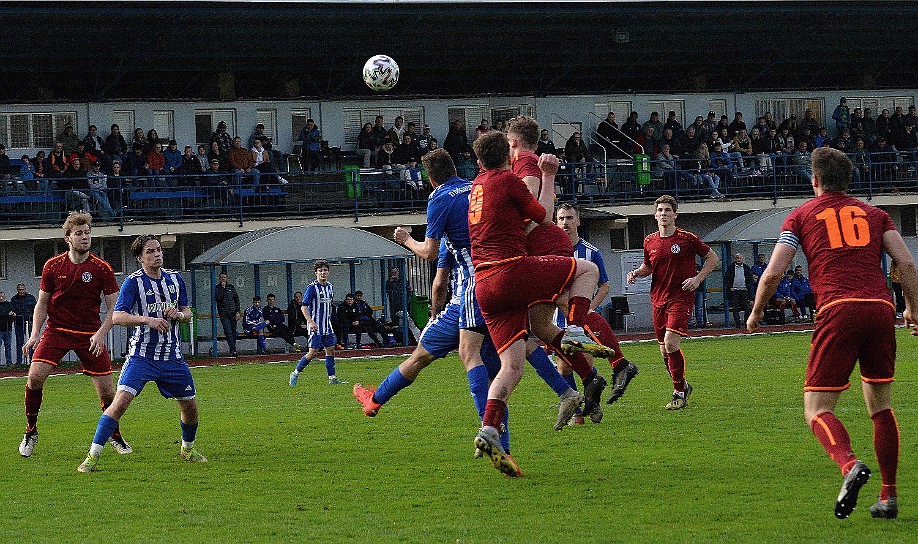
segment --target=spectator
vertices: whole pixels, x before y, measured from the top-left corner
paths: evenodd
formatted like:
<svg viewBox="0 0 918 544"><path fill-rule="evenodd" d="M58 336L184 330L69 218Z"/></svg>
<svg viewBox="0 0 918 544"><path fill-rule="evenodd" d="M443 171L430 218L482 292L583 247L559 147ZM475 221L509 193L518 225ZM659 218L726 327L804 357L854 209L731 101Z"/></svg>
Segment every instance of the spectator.
<svg viewBox="0 0 918 544"><path fill-rule="evenodd" d="M905 118L905 124L907 125L911 124L914 125L918 125L918 115L916 115L916 106L911 104L908 108L908 112Z"/></svg>
<svg viewBox="0 0 918 544"><path fill-rule="evenodd" d="M374 142L373 147L373 161L375 162L377 153L388 139L388 133L383 124L383 115L377 115L373 127L373 138Z"/></svg>
<svg viewBox="0 0 918 544"><path fill-rule="evenodd" d="M6 155L6 149L4 144L0 143L0 181L0 192L6 187L7 183L5 180L11 179L14 173L9 156Z"/></svg>
<svg viewBox="0 0 918 544"><path fill-rule="evenodd" d="M387 140L383 146L378 152L377 155L376 168L386 171L387 173L391 173L395 164L394 158L395 150L392 142Z"/></svg>
<svg viewBox="0 0 918 544"><path fill-rule="evenodd" d="M314 119L308 119L305 125L299 135L299 139L302 143L302 150L303 166L306 171L318 171L320 164L320 155L322 138L320 129L316 125Z"/></svg>
<svg viewBox="0 0 918 544"><path fill-rule="evenodd" d="M734 185L733 168L733 164L731 160L731 154L723 150L723 145L719 141L714 144L713 150L710 153L711 168L716 176L720 178L721 182L720 187L731 187Z"/></svg>
<svg viewBox="0 0 918 544"><path fill-rule="evenodd" d="M241 188L243 181L243 175L252 176L252 183L253 187L259 187L261 172L255 168L255 163L250 151L242 147L242 141L240 137L236 136L233 140L233 146L228 155L229 165L229 172L233 174L236 186Z"/></svg>
<svg viewBox="0 0 918 544"><path fill-rule="evenodd" d="M31 334L32 321L37 298L27 292L25 284L19 283L16 288L17 292L10 300L14 327L16 350L16 364L21 366L23 355L22 347L27 339Z"/></svg>
<svg viewBox="0 0 918 544"><path fill-rule="evenodd" d="M745 128L741 128L732 139L731 144L731 152L736 153L739 160L737 165L741 168L744 167L753 154L752 141Z"/></svg>
<svg viewBox="0 0 918 544"><path fill-rule="evenodd" d="M134 130L131 143L132 149L139 145L142 151L146 152L148 149L148 143L144 132L142 128L138 127Z"/></svg>
<svg viewBox="0 0 918 544"><path fill-rule="evenodd" d="M68 208L74 210L89 211L88 183L85 175L82 171L79 157L75 157L68 165L67 169L63 173L57 183L60 190L64 192Z"/></svg>
<svg viewBox="0 0 918 544"><path fill-rule="evenodd" d="M623 145L624 138L615 119L616 115L614 112L610 111L607 116L597 127L597 140L599 144L605 151L605 159L609 160L629 157ZM548 137L548 131L544 129L542 131ZM537 154L542 154L537 151Z"/></svg>
<svg viewBox="0 0 918 544"><path fill-rule="evenodd" d="M2 348L0 360L0 366L10 367L13 366L12 349L12 331L15 314L12 310L11 302L6 299L6 295L4 291L0 290L0 348Z"/></svg>
<svg viewBox="0 0 918 544"><path fill-rule="evenodd" d="M418 164L421 158L420 149L412 142L412 137L409 133L405 133L401 144L396 147L392 156L393 168L398 171L402 180L405 181L407 186L413 189L418 190L423 189Z"/></svg>
<svg viewBox="0 0 918 544"><path fill-rule="evenodd" d="M767 125L770 129L773 128L777 130L777 125L773 116L772 112L766 112L764 116L764 120Z"/></svg>
<svg viewBox="0 0 918 544"><path fill-rule="evenodd" d="M714 172L707 144L703 143L698 145L694 158L697 160L697 168L694 173L696 185L700 185L706 182L711 190L710 197L715 199L725 197L718 189L720 185L720 177Z"/></svg>
<svg viewBox="0 0 918 544"><path fill-rule="evenodd" d="M146 161L148 172L150 176L149 185L153 187L165 187L168 185L164 177L165 171L165 157L162 150L162 144L157 140L152 145L151 149L147 152Z"/></svg>
<svg viewBox="0 0 918 544"><path fill-rule="evenodd" d="M174 187L178 185L177 175L181 173L182 167L182 153L177 148L177 142L174 140L169 140L167 149L163 151L165 162L165 172L170 175L170 179L169 186Z"/></svg>
<svg viewBox="0 0 918 544"><path fill-rule="evenodd" d="M375 138L373 131L373 125L369 123L365 123L361 131L358 135L356 151L358 155L362 157L364 169L370 167L373 153Z"/></svg>
<svg viewBox="0 0 918 544"><path fill-rule="evenodd" d="M750 298L749 294L753 285L753 273L749 265L745 264L743 255L738 253L734 255L733 266L725 266L724 286L728 291L728 303L732 312L734 328L744 328L750 311ZM743 317L740 321L740 311L743 311Z"/></svg>
<svg viewBox="0 0 918 544"><path fill-rule="evenodd" d="M108 197L107 175L101 169L101 162L97 160L92 163L91 169L87 176L88 193L95 206L95 211L100 215L102 220L111 220L115 215Z"/></svg>
<svg viewBox="0 0 918 544"><path fill-rule="evenodd" d="M849 155L853 165L852 174L851 191L856 191L862 189L863 184L870 182L870 171L868 151L863 138L856 138L854 148Z"/></svg>
<svg viewBox="0 0 918 544"><path fill-rule="evenodd" d="M434 138L431 134L429 125L425 124L423 127L422 132L417 138L416 141L422 155L426 153L431 150L430 145L430 140Z"/></svg>
<svg viewBox="0 0 918 544"><path fill-rule="evenodd" d="M301 336L308 339L310 333L307 322L301 311L302 303L302 292L295 292L294 297L288 305L287 314L287 327L293 337Z"/></svg>
<svg viewBox="0 0 918 544"><path fill-rule="evenodd" d="M91 163L97 160L96 156L86 151L84 142L80 140L77 144L77 150L68 156L68 160L71 164L75 158L80 158L81 172L84 174L88 173Z"/></svg>
<svg viewBox="0 0 918 544"><path fill-rule="evenodd" d="M196 158L201 165L202 170L206 171L209 166L210 160L208 153L208 146L203 144L199 144L197 148Z"/></svg>
<svg viewBox="0 0 918 544"><path fill-rule="evenodd" d="M248 143L248 147L250 148L254 147L256 138L257 139L261 140L263 148L269 151L269 155L268 160L271 160L270 154L273 146L272 142L272 138L265 133L265 125L262 123L258 123L255 128L254 132L250 136Z"/></svg>
<svg viewBox="0 0 918 544"><path fill-rule="evenodd" d="M371 339L377 346L381 347L388 344L388 342L381 340L377 334L382 334L384 339L388 331L382 324L373 317L373 310L369 304L363 299L363 291L357 290L354 294L354 300L357 307L362 329Z"/></svg>
<svg viewBox="0 0 918 544"><path fill-rule="evenodd" d="M648 125L644 131L636 139L636 144L634 147L634 152L640 152L651 157L655 157L658 153L658 145L654 134L655 130L652 125Z"/></svg>
<svg viewBox="0 0 918 544"><path fill-rule="evenodd" d="M270 160L270 156L268 150L264 148L260 139L256 138L253 146L250 152L254 167L262 175L266 174L270 177L266 178L268 183L278 182L281 184L285 184L289 183L286 179L278 175L276 170Z"/></svg>
<svg viewBox="0 0 918 544"><path fill-rule="evenodd" d="M716 113L713 111L709 111L707 118L699 122L700 115L696 120L696 138L703 142L713 132L717 132L717 126Z"/></svg>
<svg viewBox="0 0 918 544"><path fill-rule="evenodd" d="M406 282L404 292L402 286L402 281L398 267L392 267L389 271L389 276L386 282L386 290L390 311L390 318L396 327L396 331L401 332L401 323L406 322L411 333L416 338L420 338L420 331L416 324L405 309L402 296L404 293L409 303L413 299L414 293L410 283ZM407 338L402 345L409 345Z"/></svg>
<svg viewBox="0 0 918 544"><path fill-rule="evenodd" d="M803 320L813 322L813 313L815 309L815 299L808 278L803 275L802 266L796 266L794 270L792 281L793 295Z"/></svg>
<svg viewBox="0 0 918 544"><path fill-rule="evenodd" d="M757 175L763 173L766 169L770 169L772 165L771 157L770 155L771 151L770 140L762 136L759 127L755 126L752 130L752 134L750 139L752 148L752 153L758 165L759 170L753 173Z"/></svg>
<svg viewBox="0 0 918 544"><path fill-rule="evenodd" d="M888 275L890 285L893 291L896 309L896 314L897 318L901 318L906 306L905 305L901 281L901 272L897 263L895 260L891 260Z"/></svg>
<svg viewBox="0 0 918 544"><path fill-rule="evenodd" d="M815 118L812 109L807 109L805 110L803 119L800 121L799 128L801 134L805 129L809 129L811 135L815 136L818 132L819 128L819 124Z"/></svg>
<svg viewBox="0 0 918 544"><path fill-rule="evenodd" d="M667 128L672 131L672 138L680 138L684 133L684 129L676 118L676 111L669 111L666 123L664 125L664 132ZM673 149L673 153L676 154L675 152Z"/></svg>
<svg viewBox="0 0 918 544"><path fill-rule="evenodd" d="M659 119L659 113L654 111L650 114L650 119L642 124L641 129L642 134L647 135L647 129L652 128L653 130L652 135L656 145L658 147L663 137L663 131L664 129L663 124ZM646 153L652 156L656 156L656 153L652 154Z"/></svg>
<svg viewBox="0 0 918 544"><path fill-rule="evenodd" d="M872 112L871 108L865 108L864 111L863 121L864 129L864 135L866 139L866 143L869 145L873 144L877 135L876 121L872 116Z"/></svg>
<svg viewBox="0 0 918 544"><path fill-rule="evenodd" d="M766 117L762 116L757 118L757 122L753 129L758 128L759 132L763 137L768 134L769 126L767 122L766 123L765 118ZM750 129L750 135L753 133Z"/></svg>
<svg viewBox="0 0 918 544"><path fill-rule="evenodd" d="M536 155L549 154L555 155L556 153L555 143L550 138L549 131L546 129L542 129L540 133L540 138L537 144Z"/></svg>
<svg viewBox="0 0 918 544"><path fill-rule="evenodd" d="M80 141L77 135L75 134L73 124L66 124L62 133L58 135L55 141L62 144L64 153L68 156L77 151L77 143Z"/></svg>
<svg viewBox="0 0 918 544"><path fill-rule="evenodd" d="M889 110L884 108L881 112L881 114L876 121L876 137L879 138L881 137L890 142L890 119Z"/></svg>
<svg viewBox="0 0 918 544"><path fill-rule="evenodd" d="M236 190L234 186L226 174L221 168L221 164L218 159L214 158L210 160L209 167L202 179L202 185L208 187L208 193L211 201L214 207L221 206L233 205L235 200Z"/></svg>
<svg viewBox="0 0 918 544"><path fill-rule="evenodd" d="M402 116L397 116L394 121L393 127L388 131L387 135L388 139L392 142L394 146L399 144L402 140L405 130L404 124L404 120Z"/></svg>
<svg viewBox="0 0 918 544"><path fill-rule="evenodd" d="M225 156L229 151L232 146L232 140L227 130L227 126L224 121L220 121L217 126L217 128L212 134L210 140L211 144L216 143L219 148L220 154ZM221 160L221 164L225 161Z"/></svg>
<svg viewBox="0 0 918 544"><path fill-rule="evenodd" d="M657 175L662 178L666 189L675 188L679 186L679 181L684 180L690 183L694 181L694 177L690 173L683 171L677 171L676 158L671 153L669 144L662 143L660 152L656 157L656 161L652 164Z"/></svg>
<svg viewBox="0 0 918 544"><path fill-rule="evenodd" d="M806 126L803 126L798 134L796 138L798 143L801 141L806 141L809 149L812 151L816 148L815 141L815 133L812 133L810 127ZM847 135L846 142L846 149L849 149L852 142L850 138L850 134L847 130L843 133Z"/></svg>
<svg viewBox="0 0 918 544"><path fill-rule="evenodd" d="M450 155L458 169L461 159L468 159L470 156L470 149L467 136L462 121L458 119L453 121L444 142L443 147Z"/></svg>
<svg viewBox="0 0 918 544"><path fill-rule="evenodd" d="M296 342L291 329L286 326L284 322L284 311L275 305L276 301L276 297L273 293L269 293L266 298L266 306L262 309L263 318L267 325L268 330L276 336L282 338L292 347L294 351L301 351L301 346Z"/></svg>
<svg viewBox="0 0 918 544"><path fill-rule="evenodd" d="M338 306L337 313L337 317L338 325L341 331L340 342L346 348L350 347L354 349L362 348L362 327L358 308L355 303L353 294L349 293L345 296L344 302ZM348 344L349 333L354 333L355 337L355 343L351 345Z"/></svg>
<svg viewBox="0 0 918 544"><path fill-rule="evenodd" d="M743 120L743 114L740 112L735 112L735 117L733 121L728 125L728 134L731 139L735 137L742 129L748 132L747 126Z"/></svg>
<svg viewBox="0 0 918 544"><path fill-rule="evenodd" d="M889 121L889 133L888 138L890 143L898 149L902 149L903 138L905 131L905 116L901 106L896 106L894 112Z"/></svg>
<svg viewBox="0 0 918 544"><path fill-rule="evenodd" d="M759 253L757 257L756 263L750 267L751 271L755 276L760 277L767 267L766 255L763 253Z"/></svg>
<svg viewBox="0 0 918 544"><path fill-rule="evenodd" d="M38 186L35 180L35 167L28 155L26 154L20 158L20 165L18 177L24 188L28 190L35 190Z"/></svg>
<svg viewBox="0 0 918 544"><path fill-rule="evenodd" d="M672 154L677 157L681 156L683 151L681 146L681 142L675 135L674 131L670 128L664 128L664 133L661 142L661 149L663 144L668 145Z"/></svg>
<svg viewBox="0 0 918 544"><path fill-rule="evenodd" d="M792 316L795 321L799 320L799 314L796 302L793 296L793 271L787 270L785 276L779 283L775 293L769 303L774 307L778 308L784 314L788 305L790 305L792 312Z"/></svg>
<svg viewBox="0 0 918 544"><path fill-rule="evenodd" d="M182 185L187 186L193 186L200 185L200 175L205 171L206 162L202 163L198 155L195 155L192 146L189 145L184 148L180 170L183 175L182 180Z"/></svg>
<svg viewBox="0 0 918 544"><path fill-rule="evenodd" d="M798 183L804 183L809 184L812 176L810 153L806 140L801 140L797 145L796 151L788 157L788 165L796 175Z"/></svg>
<svg viewBox="0 0 918 544"><path fill-rule="evenodd" d="M264 331L268 326L264 318L260 307L261 301L261 297L257 295L252 298L252 306L243 312L243 330L250 336L256 339L256 355L262 355L267 353L266 338L265 340Z"/></svg>
<svg viewBox="0 0 918 544"><path fill-rule="evenodd" d="M690 159L695 157L701 140L698 137L697 129L695 123L686 129L686 133L681 140L682 156L684 158Z"/></svg>
<svg viewBox="0 0 918 544"><path fill-rule="evenodd" d="M97 127L91 124L88 128L88 133L83 139L84 147L85 151L91 154L104 163L107 164L109 159L106 156L103 142L97 131Z"/></svg>
<svg viewBox="0 0 918 544"><path fill-rule="evenodd" d="M506 122L503 120L496 120L493 125L492 130L494 130L500 132L506 133L507 129L506 126Z"/></svg>
<svg viewBox="0 0 918 544"><path fill-rule="evenodd" d="M565 156L567 161L573 163L583 163L591 160L590 152L586 146L582 141L580 132L574 132L567 141L565 147Z"/></svg>
<svg viewBox="0 0 918 544"><path fill-rule="evenodd" d="M147 133L146 139L147 139L147 150L148 152L158 143L161 147L168 143L163 141L158 135L158 132L152 127Z"/></svg>
<svg viewBox="0 0 918 544"><path fill-rule="evenodd" d="M779 133L785 128L787 128L791 136L795 136L798 131L798 123L796 114L792 114L780 124L778 128Z"/></svg>
<svg viewBox="0 0 918 544"><path fill-rule="evenodd" d="M111 133L106 137L103 148L110 161L118 160L119 161L123 161L128 151L126 142L120 131L119 125L115 124L111 124Z"/></svg>
<svg viewBox="0 0 918 544"><path fill-rule="evenodd" d="M44 150L39 150L31 161L34 168L33 170L34 176L38 183L36 185L44 190L48 188L47 178L50 177L50 173Z"/></svg>
<svg viewBox="0 0 918 544"><path fill-rule="evenodd" d="M776 147L775 152L777 156L777 161L779 164L788 165L788 159L796 150L795 138L791 135L789 127L783 127L777 136L776 141Z"/></svg>
<svg viewBox="0 0 918 544"><path fill-rule="evenodd" d="M824 142L830 140L828 136L826 127L819 127L818 134L814 137L813 142L815 148L823 147Z"/></svg>
<svg viewBox="0 0 918 544"><path fill-rule="evenodd" d="M720 118L719 122L715 125L714 130L718 135L722 134L725 129L727 134L727 139L729 139L730 122L729 121L727 115L723 114Z"/></svg>
<svg viewBox="0 0 918 544"><path fill-rule="evenodd" d="M621 126L621 132L631 140L636 140L641 133L641 125L638 121L638 114L636 111L632 111L629 116L628 120Z"/></svg>
<svg viewBox="0 0 918 544"><path fill-rule="evenodd" d="M137 176L147 176L149 173L149 167L146 156L143 151L142 145L134 143L132 149L132 153L127 156L122 166L123 174L132 178L129 182L130 185L139 186L144 182Z"/></svg>
<svg viewBox="0 0 918 544"><path fill-rule="evenodd" d="M210 149L208 153L208 164L216 158L220 165L220 170L227 171L229 165L228 154L222 150L218 142L212 141L210 145Z"/></svg>
<svg viewBox="0 0 918 544"><path fill-rule="evenodd" d="M884 181L884 189L888 190L899 191L893 184L896 179L899 168L897 161L897 153L894 147L889 145L885 137L877 136L876 143L871 159L874 166L874 181Z"/></svg>
<svg viewBox="0 0 918 544"><path fill-rule="evenodd" d="M476 127L475 134L476 141L482 135L487 133L491 130L487 119L482 119L480 125Z"/></svg>
<svg viewBox="0 0 918 544"><path fill-rule="evenodd" d="M240 306L238 294L233 284L228 283L228 276L224 273L220 273L218 278L219 282L214 289L214 297L219 318L221 322L228 344L230 355L234 357L237 355L236 348L237 320L239 316Z"/></svg>
<svg viewBox="0 0 918 544"><path fill-rule="evenodd" d="M846 98L842 97L839 102L833 113L832 118L836 123L836 129L839 134L842 129L848 128L850 124L850 112L848 107Z"/></svg>

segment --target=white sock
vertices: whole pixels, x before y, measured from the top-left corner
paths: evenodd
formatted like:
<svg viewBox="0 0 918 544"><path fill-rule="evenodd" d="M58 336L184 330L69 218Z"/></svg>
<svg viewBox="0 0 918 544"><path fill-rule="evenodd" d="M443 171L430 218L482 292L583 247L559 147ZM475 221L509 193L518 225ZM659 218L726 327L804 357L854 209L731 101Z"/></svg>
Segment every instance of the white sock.
<svg viewBox="0 0 918 544"><path fill-rule="evenodd" d="M100 455L103 450L104 445L92 443L88 452L92 455L96 456Z"/></svg>
<svg viewBox="0 0 918 544"><path fill-rule="evenodd" d="M195 441L192 441L188 442L182 439L181 444L183 449L188 450L193 449L194 447Z"/></svg>

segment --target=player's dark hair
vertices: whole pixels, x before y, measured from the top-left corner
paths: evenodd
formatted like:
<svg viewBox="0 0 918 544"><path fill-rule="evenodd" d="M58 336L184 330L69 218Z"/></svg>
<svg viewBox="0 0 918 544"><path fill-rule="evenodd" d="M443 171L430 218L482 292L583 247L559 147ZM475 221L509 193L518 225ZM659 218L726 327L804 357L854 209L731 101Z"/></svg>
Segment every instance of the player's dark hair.
<svg viewBox="0 0 918 544"><path fill-rule="evenodd" d="M441 184L453 177L457 176L457 171L452 159L448 152L443 149L436 149L423 155L421 161L431 180L437 184Z"/></svg>
<svg viewBox="0 0 918 544"><path fill-rule="evenodd" d="M151 234L139 235L131 244L131 249L132 253L135 258L140 256L143 252L144 247L147 242L151 240L159 241L159 238L155 235Z"/></svg>
<svg viewBox="0 0 918 544"><path fill-rule="evenodd" d="M266 297L267 298L276 298L275 294L273 293L268 293Z"/></svg>
<svg viewBox="0 0 918 544"><path fill-rule="evenodd" d="M514 134L520 139L526 148L536 148L540 137L540 128L536 120L528 116L518 116L509 120L507 132Z"/></svg>
<svg viewBox="0 0 918 544"><path fill-rule="evenodd" d="M356 290L354 294L356 296L363 296L363 292L360 290Z"/></svg>
<svg viewBox="0 0 918 544"><path fill-rule="evenodd" d="M253 302L258 301L260 302L261 301L261 297L259 295L255 295L252 300Z"/></svg>
<svg viewBox="0 0 918 544"><path fill-rule="evenodd" d="M818 178L821 185L825 191L840 192L847 190L852 176L853 165L849 157L839 150L832 148L821 147L813 151L811 155L813 176Z"/></svg>
<svg viewBox="0 0 918 544"><path fill-rule="evenodd" d="M70 212L62 227L65 236L69 236L74 228L75 227L85 225L91 227L92 219L91 214L84 212Z"/></svg>
<svg viewBox="0 0 918 544"><path fill-rule="evenodd" d="M575 215L575 216L579 217L579 209L569 203L561 203L557 208L555 213L556 219L558 214L561 210L565 210L572 211Z"/></svg>
<svg viewBox="0 0 918 544"><path fill-rule="evenodd" d="M314 271L318 271L319 269L324 268L328 269L330 268L328 262L323 260L321 260L314 263Z"/></svg>
<svg viewBox="0 0 918 544"><path fill-rule="evenodd" d="M478 137L473 144L473 149L476 156L485 170L489 170L501 167L506 164L509 156L509 143L506 137L502 132L496 131L491 131Z"/></svg>
<svg viewBox="0 0 918 544"><path fill-rule="evenodd" d="M663 195L654 201L655 209L657 205L664 203L670 204L675 213L678 205L676 200L673 196L669 195Z"/></svg>

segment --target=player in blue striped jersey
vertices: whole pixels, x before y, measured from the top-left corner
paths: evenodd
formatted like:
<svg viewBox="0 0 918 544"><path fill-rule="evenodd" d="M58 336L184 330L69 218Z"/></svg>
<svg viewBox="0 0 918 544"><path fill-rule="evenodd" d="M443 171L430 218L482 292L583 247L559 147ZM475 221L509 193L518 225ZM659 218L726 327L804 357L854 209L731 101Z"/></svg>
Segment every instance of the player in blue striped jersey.
<svg viewBox="0 0 918 544"><path fill-rule="evenodd" d="M564 230L568 235L574 248L574 257L594 262L599 269L600 276L596 291L590 303L590 310L594 311L604 302L609 290L608 278L603 258L597 247L582 239L579 235L578 228L580 224L579 211L573 206L566 203L558 206L556 214L556 224ZM615 356L608 359L613 369L613 386L607 403L611 404L622 396L631 380L638 374L638 367L623 357L617 338L603 339L602 344L611 347L615 350ZM576 387L575 379L571 370L563 361L559 361L558 369L572 387ZM564 328L567 323L563 313L556 311L556 322L560 328ZM589 416L595 423L602 418L602 412L598 410ZM580 423L582 419L574 421Z"/></svg>
<svg viewBox="0 0 918 544"><path fill-rule="evenodd" d="M162 246L155 235L141 235L132 243L131 250L142 267L127 277L123 283L113 313L114 324L133 328L128 345L127 361L122 369L114 401L101 416L89 453L78 469L81 473L95 471L103 447L132 401L149 381L155 382L164 397L176 399L180 408L181 445L180 454L186 460L194 462L206 462L206 458L194 448L198 422L198 412L195 399L196 391L191 372L181 353L179 322L190 322L191 316L185 284L179 273L162 268L163 261Z"/></svg>
<svg viewBox="0 0 918 544"><path fill-rule="evenodd" d="M332 324L332 319L334 290L332 284L328 281L329 271L329 264L325 261L317 261L314 265L316 280L308 285L305 289L301 308L302 313L306 320L310 334L307 344L310 350L300 360L290 375L289 386L296 386L299 374L309 363L321 353L325 353L325 364L330 384L341 384L348 383L338 379L336 375L334 352L337 343Z"/></svg>

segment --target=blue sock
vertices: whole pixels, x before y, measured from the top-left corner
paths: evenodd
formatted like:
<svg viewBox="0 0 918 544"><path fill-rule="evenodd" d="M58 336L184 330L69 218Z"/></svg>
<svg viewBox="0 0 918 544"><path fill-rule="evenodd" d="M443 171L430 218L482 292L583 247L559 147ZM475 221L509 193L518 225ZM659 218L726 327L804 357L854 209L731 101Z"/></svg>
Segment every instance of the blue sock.
<svg viewBox="0 0 918 544"><path fill-rule="evenodd" d="M373 396L373 400L381 405L387 402L400 391L412 383L401 374L397 366L379 386Z"/></svg>
<svg viewBox="0 0 918 544"><path fill-rule="evenodd" d="M576 379L574 373L570 372L569 374L562 374L562 378L566 381L571 388L575 390L578 390Z"/></svg>
<svg viewBox="0 0 918 544"><path fill-rule="evenodd" d="M467 372L469 385L473 400L480 420L483 418L488 396L489 379L487 369L483 364L475 367Z"/></svg>
<svg viewBox="0 0 918 544"><path fill-rule="evenodd" d="M504 431L499 437L499 442L504 449L509 455L510 449L510 441L509 418L509 409L504 412L503 424L504 426Z"/></svg>
<svg viewBox="0 0 918 544"><path fill-rule="evenodd" d="M186 442L195 442L196 432L198 427L197 423L193 424L189 424L184 422L180 420L180 424L182 435L182 440Z"/></svg>
<svg viewBox="0 0 918 544"><path fill-rule="evenodd" d="M101 446L105 444L118 427L118 421L104 414L100 418L93 440L93 443Z"/></svg>
<svg viewBox="0 0 918 544"><path fill-rule="evenodd" d="M266 344L266 340L264 336L260 334L257 338L258 346L259 350L263 352L267 351Z"/></svg>
<svg viewBox="0 0 918 544"><path fill-rule="evenodd" d="M301 357L296 367L296 371L297 373L302 372L302 371L310 362L310 360L304 355L305 356Z"/></svg>
<svg viewBox="0 0 918 544"><path fill-rule="evenodd" d="M539 347L531 354L526 358L535 369L537 373L552 389L560 398L570 387L551 362L543 348Z"/></svg>
<svg viewBox="0 0 918 544"><path fill-rule="evenodd" d="M334 356L325 356L325 365L327 372L328 376L332 376L336 375L335 360Z"/></svg>

